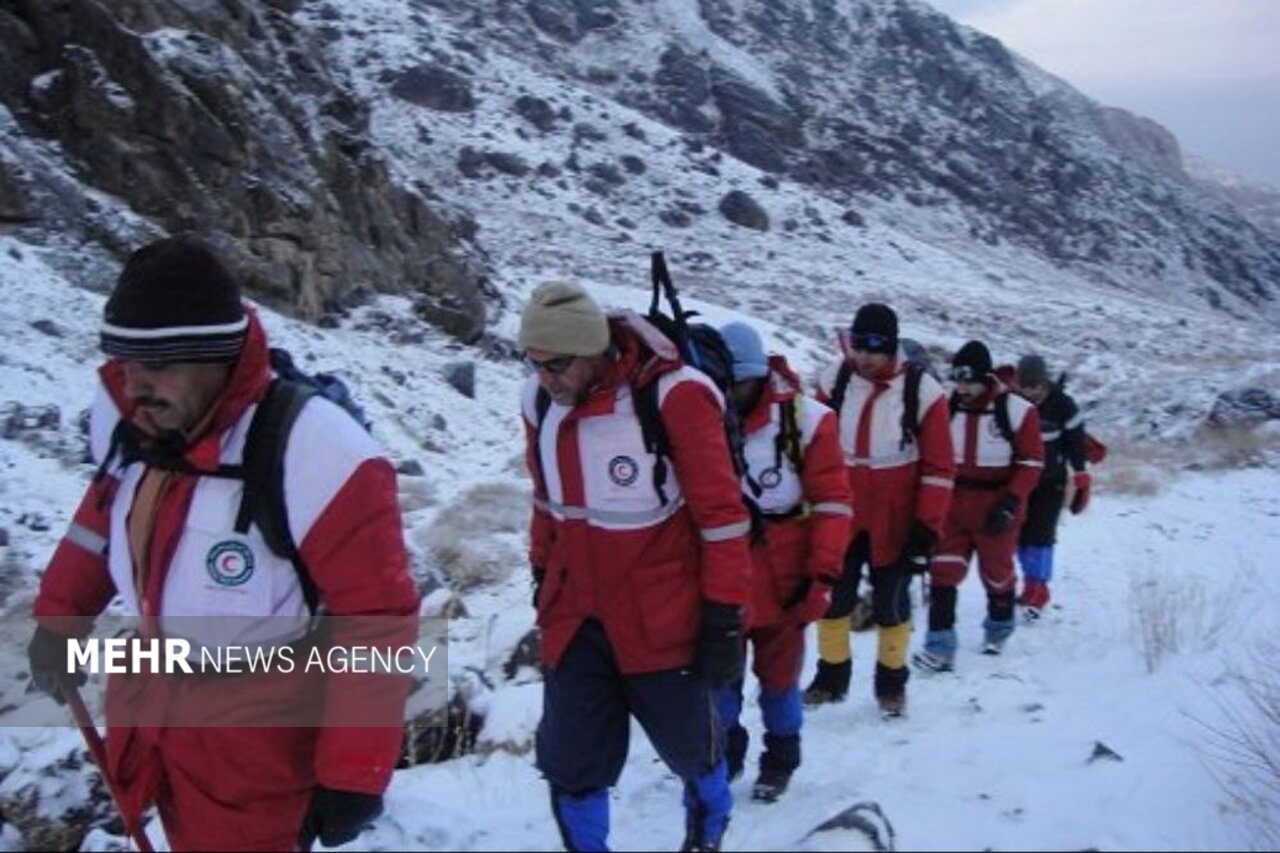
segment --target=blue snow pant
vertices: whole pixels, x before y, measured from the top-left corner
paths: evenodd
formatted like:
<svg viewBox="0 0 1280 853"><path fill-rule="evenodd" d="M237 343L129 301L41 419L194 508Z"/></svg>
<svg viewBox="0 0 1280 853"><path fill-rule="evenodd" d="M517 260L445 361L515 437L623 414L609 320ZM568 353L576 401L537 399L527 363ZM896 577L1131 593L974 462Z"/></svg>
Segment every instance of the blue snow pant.
<svg viewBox="0 0 1280 853"><path fill-rule="evenodd" d="M607 851L609 816L608 789L617 783L627 758L631 717L635 716L666 766L683 781L687 834L701 846L718 844L728 824L732 802L725 765L717 747L716 722L711 693L704 681L688 668L633 675L622 675L602 625L595 621L585 622L569 645L558 666L545 672L543 715L536 736L537 765L550 785L553 811L567 851Z"/></svg>

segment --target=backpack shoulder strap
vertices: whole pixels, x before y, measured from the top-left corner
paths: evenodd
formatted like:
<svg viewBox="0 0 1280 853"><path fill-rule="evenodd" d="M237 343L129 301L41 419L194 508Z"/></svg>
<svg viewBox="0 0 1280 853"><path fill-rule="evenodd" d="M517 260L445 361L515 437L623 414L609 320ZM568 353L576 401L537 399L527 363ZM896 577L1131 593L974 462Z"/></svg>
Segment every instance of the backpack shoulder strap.
<svg viewBox="0 0 1280 853"><path fill-rule="evenodd" d="M259 403L247 434L242 465L244 481L241 503L237 515L235 529L240 534L247 534L251 522L257 525L265 542L274 554L288 558L294 566L309 610L314 614L319 606L318 590L301 556L290 530L284 488L284 455L290 432L303 407L316 392L304 385L276 379L265 396Z"/></svg>
<svg viewBox="0 0 1280 853"><path fill-rule="evenodd" d="M541 451L541 436L544 423L552 401L550 395L543 387L539 386L536 391L535 398L535 425L533 455L537 469L537 473L540 481L538 485L545 491L546 487L546 474Z"/></svg>
<svg viewBox="0 0 1280 853"><path fill-rule="evenodd" d="M784 455L790 462L796 473L801 474L803 467L803 437L799 420L799 407L796 400L803 401L803 395L797 395L779 404L780 423L775 442L775 465L780 466Z"/></svg>
<svg viewBox="0 0 1280 853"><path fill-rule="evenodd" d="M901 422L902 436L900 444L900 448L904 449L916 440L919 432L920 387L924 371L922 366L913 362L907 362L904 385L904 404Z"/></svg>
<svg viewBox="0 0 1280 853"><path fill-rule="evenodd" d="M670 442L661 415L658 399L658 379L654 379L641 387L632 389L633 404L640 424L645 451L656 456L653 472L653 486L662 506L666 506L669 500L665 492L668 469L667 459L670 455Z"/></svg>
<svg viewBox="0 0 1280 853"><path fill-rule="evenodd" d="M997 427L1004 439L1012 445L1015 435L1011 425L1011 420L1009 410L1009 404L1010 392L1005 392L996 397L994 408L994 415Z"/></svg>
<svg viewBox="0 0 1280 853"><path fill-rule="evenodd" d="M840 364L828 404L836 413L839 417L853 372L853 368L847 359Z"/></svg>

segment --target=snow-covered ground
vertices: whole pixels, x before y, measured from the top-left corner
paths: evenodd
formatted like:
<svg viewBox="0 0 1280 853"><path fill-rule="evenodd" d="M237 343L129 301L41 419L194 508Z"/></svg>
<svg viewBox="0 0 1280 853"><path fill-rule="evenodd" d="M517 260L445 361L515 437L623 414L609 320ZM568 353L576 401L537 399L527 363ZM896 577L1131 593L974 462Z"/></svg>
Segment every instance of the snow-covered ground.
<svg viewBox="0 0 1280 853"><path fill-rule="evenodd" d="M1275 564L1280 553L1280 475L1272 468L1187 473L1195 453L1146 473L1153 493L1135 493L1116 472L1157 464L1149 447L1136 443L1102 467L1096 498L1087 515L1064 519L1054 607L1041 623L1019 629L1001 659L978 655L983 596L972 578L961 591L962 654L956 674L912 679L908 719L882 723L871 700L872 634L856 635L855 687L846 703L812 713L805 728L805 761L785 799L771 807L748 802L751 771L735 787L739 802L727 849L793 849L814 825L859 800L877 802L895 828L899 849L1224 849L1257 842L1256 825L1231 798L1231 772L1215 759L1213 728L1232 730L1227 708L1241 708L1238 673L1257 673L1257 657L1277 628ZM429 330L422 339L397 337L408 313L402 300L385 298L354 312L338 330L315 329L263 311L269 333L314 369L337 369L351 381L395 461L418 460L426 474L401 478L407 535L419 577L439 572L440 517L464 519L456 533L486 565L486 583L462 594L468 615L451 620L450 677L487 718L478 755L397 773L388 797L388 814L353 849L556 849L560 843L529 748L540 705L540 687L531 669L504 681L501 664L532 621L521 551L525 486L515 401L523 370L511 361L487 360ZM35 580L69 517L89 470L79 459L76 415L90 397L101 297L71 288L42 262L39 252L0 236L0 405L59 406L59 426L24 429L0 443L0 525L8 536L3 555L5 636L0 683L20 692L24 619ZM628 766L615 796L613 844L619 849L672 849L683 837L678 787L637 729ZM36 785L53 812L84 799L80 772L54 765L78 743L75 731L0 732L0 796ZM802 331L841 323L821 302L791 306L804 323L761 326L772 343L810 373L829 355L829 344ZM1187 391L1158 359L1140 359L1131 378L1179 396ZM451 364L476 360L476 399L464 397L441 378ZM1158 337L1165 321L1144 321L1142 311L1116 297L1105 311L1128 316L1133 335ZM595 284L604 302L643 308L644 290ZM715 323L751 313L751 294L739 294L738 307L697 303ZM758 749L760 729L750 684L745 719ZM959 338L917 327L916 335L949 349ZM1089 761L1099 742L1121 757ZM97 848L114 842L99 830L85 844ZM6 825L0 840L17 846L16 829ZM498 323L499 335L514 332L513 316ZM484 501L482 512L456 513ZM1207 339L1204 347L1235 345Z"/></svg>
<svg viewBox="0 0 1280 853"><path fill-rule="evenodd" d="M750 777L735 784L738 806L726 849L792 850L810 829L847 805L869 800L879 803L896 830L899 849L971 850L986 849L1239 849L1257 840L1218 782L1223 767L1208 758L1216 744L1207 727L1223 725L1223 708L1238 701L1236 675L1252 666L1261 643L1280 626L1273 604L1280 584L1271 570L1280 551L1280 479L1272 471L1178 478L1154 499L1100 495L1087 514L1064 525L1054 607L1041 623L1020 627L1000 659L979 655L983 595L973 581L962 588L959 626L963 643L957 673L912 679L907 720L881 722L870 692L875 639L871 633L856 636L855 686L846 702L810 713L804 731L804 763L781 802L764 806L748 801ZM399 773L390 793L391 814L366 842L373 848L557 849L558 839L531 756L500 753ZM675 849L682 837L679 788L636 727L630 762L614 798L614 845L619 849ZM530 728L537 719L538 690L516 687L508 701L525 710L521 721ZM1165 645L1158 648L1143 641L1145 619L1164 626ZM758 712L744 715L756 745L760 738ZM1090 760L1099 742L1121 757Z"/></svg>

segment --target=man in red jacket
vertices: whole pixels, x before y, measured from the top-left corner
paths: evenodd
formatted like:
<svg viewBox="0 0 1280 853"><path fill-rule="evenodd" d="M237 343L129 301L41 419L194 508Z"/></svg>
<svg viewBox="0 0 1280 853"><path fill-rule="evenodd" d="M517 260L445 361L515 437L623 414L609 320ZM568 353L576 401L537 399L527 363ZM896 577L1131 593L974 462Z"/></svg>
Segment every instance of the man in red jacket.
<svg viewBox="0 0 1280 853"><path fill-rule="evenodd" d="M305 403L287 439L283 484L289 526L308 578L288 559L270 551L256 526L240 532L236 517L244 483L220 472L240 465L251 420L272 382L266 337L256 317L241 301L238 284L211 250L195 237L155 241L130 256L106 305L100 345L110 359L100 370L101 388L90 415L91 444L99 469L46 571L33 609L39 626L29 648L33 683L62 699L69 636L87 636L94 618L118 595L144 638L183 636L208 648L228 625L252 626L266 647L300 647L314 638L306 584L313 585L320 604L333 618L387 618L401 627L417 619L418 594L406 564L393 468L366 432L338 406L316 397ZM126 828L133 830L149 802L156 802L172 849L285 850L349 842L382 811L382 796L399 756L407 682L355 679L319 685L301 681L301 659L294 671L257 675L110 676L107 703L107 771L120 789ZM270 727L253 727L267 708L281 711ZM315 720L340 722L330 727L284 724L281 720ZM375 717L386 722L364 727L352 723Z"/></svg>
<svg viewBox="0 0 1280 853"><path fill-rule="evenodd" d="M1004 386L994 374L990 352L981 341L969 341L954 355L950 376L956 387L951 399L951 432L957 467L956 490L949 514L946 533L932 559L929 626L924 650L913 657L914 664L927 671L952 671L958 642L954 626L958 587L966 575L972 555L977 554L980 578L986 590L988 603L983 652L998 655L1014 629L1015 549L1029 494L1038 482L1044 459L1039 416L1034 406Z"/></svg>
<svg viewBox="0 0 1280 853"><path fill-rule="evenodd" d="M819 660L816 674L804 697L808 704L841 701L846 695L851 675L850 623L863 564L869 564L874 618L878 627L879 646L873 684L877 701L885 718L899 717L905 712L908 648L911 630L910 579L926 570L930 553L942 530L952 492L954 470L945 395L940 385L924 370L899 356L898 315L885 304L871 303L860 307L842 340L843 359L826 371L819 382L819 398L837 410L842 451L854 500L853 538L845 557L843 574L829 612L818 624Z"/></svg>
<svg viewBox="0 0 1280 853"><path fill-rule="evenodd" d="M765 749L759 760L759 776L752 789L753 800L773 802L785 791L800 762L800 732L804 716L798 680L804 660L804 626L826 614L847 544L852 505L833 411L803 394L801 382L781 355L767 356L760 335L748 324L736 321L721 328L721 335L733 356L732 403L738 412L744 436L743 490L758 507L763 524L752 549L752 595L747 638L753 646L753 669L760 683L759 703L763 717ZM716 696L731 778L743 770L748 734L738 721L742 710L742 682Z"/></svg>
<svg viewBox="0 0 1280 853"><path fill-rule="evenodd" d="M607 850L609 795L625 764L632 715L641 723L661 758L684 785L686 816L684 850L718 850L732 808L725 763L716 747L711 692L742 677L742 610L750 591L749 521L725 438L722 396L706 375L684 365L674 345L643 319L629 314L610 320L583 287L568 283L547 283L536 288L522 314L519 342L534 373L522 393L528 467L535 482L530 551L545 678L543 714L537 734L537 764L551 787L553 810L567 850ZM666 442L646 442L656 429L665 434Z"/></svg>

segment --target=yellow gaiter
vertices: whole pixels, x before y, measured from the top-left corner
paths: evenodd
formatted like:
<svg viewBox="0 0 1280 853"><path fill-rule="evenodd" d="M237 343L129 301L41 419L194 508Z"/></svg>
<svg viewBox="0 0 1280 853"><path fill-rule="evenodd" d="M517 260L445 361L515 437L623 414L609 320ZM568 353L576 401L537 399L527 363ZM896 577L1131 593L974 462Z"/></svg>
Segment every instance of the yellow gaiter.
<svg viewBox="0 0 1280 853"><path fill-rule="evenodd" d="M851 648L850 635L852 620L850 616L829 619L818 619L818 649L821 660L830 664L842 664L851 659ZM905 647L903 653L905 660Z"/></svg>
<svg viewBox="0 0 1280 853"><path fill-rule="evenodd" d="M878 628L878 663L887 668L898 669L905 667L912 626L910 622L905 622L895 626Z"/></svg>

